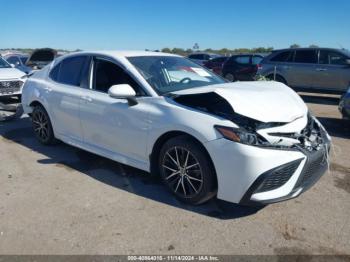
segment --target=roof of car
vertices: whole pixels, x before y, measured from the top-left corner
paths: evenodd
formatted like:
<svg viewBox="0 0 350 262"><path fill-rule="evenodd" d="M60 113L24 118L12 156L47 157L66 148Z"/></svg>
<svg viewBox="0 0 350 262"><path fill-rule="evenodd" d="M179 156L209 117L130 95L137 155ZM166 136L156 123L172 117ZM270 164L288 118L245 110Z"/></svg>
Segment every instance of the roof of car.
<svg viewBox="0 0 350 262"><path fill-rule="evenodd" d="M143 51L137 51L133 50L127 51L129 50L116 51L112 50L110 51L85 51L74 53L70 53L73 54L78 54L76 53L85 54L90 54L103 55L117 57L128 57L147 56L177 56L177 55L166 53L159 52Z"/></svg>
<svg viewBox="0 0 350 262"><path fill-rule="evenodd" d="M299 48L290 48L278 49L271 51L274 52L287 51L304 50L316 50L314 49L321 50L335 50L342 51L342 49L334 48L317 47L301 47Z"/></svg>

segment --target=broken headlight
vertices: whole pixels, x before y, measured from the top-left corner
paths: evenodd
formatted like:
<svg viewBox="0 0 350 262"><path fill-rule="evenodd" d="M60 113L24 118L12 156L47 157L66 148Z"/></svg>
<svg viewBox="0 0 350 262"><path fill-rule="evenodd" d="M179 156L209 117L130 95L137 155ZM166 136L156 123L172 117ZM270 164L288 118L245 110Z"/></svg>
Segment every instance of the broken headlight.
<svg viewBox="0 0 350 262"><path fill-rule="evenodd" d="M236 128L220 126L215 126L215 129L225 138L232 141L244 144L251 145L255 145L259 144L259 140L260 136L258 134L254 132L250 132L244 129L240 128Z"/></svg>

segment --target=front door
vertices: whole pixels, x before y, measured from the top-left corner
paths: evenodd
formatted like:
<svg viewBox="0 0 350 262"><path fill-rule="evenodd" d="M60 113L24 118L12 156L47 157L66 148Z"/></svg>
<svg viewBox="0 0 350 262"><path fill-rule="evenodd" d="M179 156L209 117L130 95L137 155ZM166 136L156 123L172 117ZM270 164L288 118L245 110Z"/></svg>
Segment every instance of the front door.
<svg viewBox="0 0 350 262"><path fill-rule="evenodd" d="M84 90L80 105L80 116L84 138L84 143L98 152L117 161L127 164L132 164L141 168L148 162L147 147L148 128L149 124L147 120L148 116L147 104L142 101L149 99L149 97L145 97L144 93L136 81L119 66L114 62L104 58L94 58L91 73L90 89ZM138 104L134 105L130 105L126 99L119 99L113 98L108 95L108 90L111 86L119 84L130 84L136 91Z"/></svg>
<svg viewBox="0 0 350 262"><path fill-rule="evenodd" d="M350 69L349 65L347 65L346 61L348 58L342 54L338 52L330 50L320 50L319 61L316 71L317 76L315 79L316 83L315 84L316 88L334 91L339 91L346 92L350 84Z"/></svg>

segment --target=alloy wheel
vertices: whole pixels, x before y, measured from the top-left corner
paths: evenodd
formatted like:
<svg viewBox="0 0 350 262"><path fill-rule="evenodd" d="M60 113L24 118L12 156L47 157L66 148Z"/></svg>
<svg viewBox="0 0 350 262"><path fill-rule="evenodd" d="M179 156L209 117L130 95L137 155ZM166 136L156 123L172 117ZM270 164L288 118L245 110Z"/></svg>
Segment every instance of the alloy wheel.
<svg viewBox="0 0 350 262"><path fill-rule="evenodd" d="M47 141L49 138L49 124L47 116L41 111L36 111L34 115L33 113L32 119L34 128L34 132L36 133L37 137L43 141Z"/></svg>
<svg viewBox="0 0 350 262"><path fill-rule="evenodd" d="M196 158L189 150L182 147L171 147L165 154L163 158L162 165L164 177L165 182L166 182L175 194L183 198L192 198L196 196L201 191L203 184L203 178L202 169L199 162Z"/></svg>

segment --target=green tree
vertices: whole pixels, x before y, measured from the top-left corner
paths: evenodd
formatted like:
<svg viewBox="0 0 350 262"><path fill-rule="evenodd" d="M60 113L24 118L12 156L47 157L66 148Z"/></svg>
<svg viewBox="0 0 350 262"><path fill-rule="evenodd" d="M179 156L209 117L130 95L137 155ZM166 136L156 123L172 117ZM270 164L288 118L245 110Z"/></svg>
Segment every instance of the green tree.
<svg viewBox="0 0 350 262"><path fill-rule="evenodd" d="M185 50L181 48L174 48L171 50L171 54L172 53L180 55L185 56L186 54Z"/></svg>
<svg viewBox="0 0 350 262"><path fill-rule="evenodd" d="M301 46L297 44L293 44L289 47L292 48L300 48Z"/></svg>
<svg viewBox="0 0 350 262"><path fill-rule="evenodd" d="M163 48L161 51L161 52L166 53L171 53L172 52L170 48Z"/></svg>

